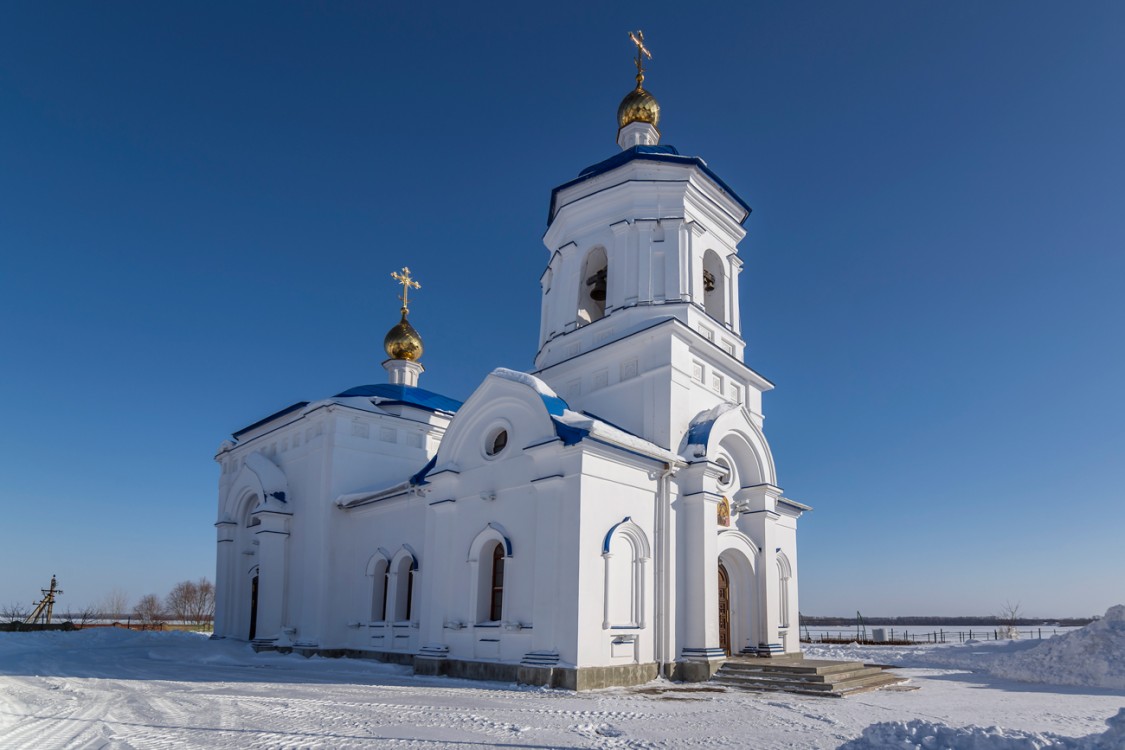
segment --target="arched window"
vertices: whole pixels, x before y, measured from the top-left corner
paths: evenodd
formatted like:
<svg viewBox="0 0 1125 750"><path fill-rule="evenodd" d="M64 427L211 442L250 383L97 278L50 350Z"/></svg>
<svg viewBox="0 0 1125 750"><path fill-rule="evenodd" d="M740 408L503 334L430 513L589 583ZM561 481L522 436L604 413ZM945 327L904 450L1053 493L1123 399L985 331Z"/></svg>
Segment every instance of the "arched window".
<svg viewBox="0 0 1125 750"><path fill-rule="evenodd" d="M727 324L727 276L724 262L714 250L707 250L703 258L703 285L704 293L703 297L704 307L708 315L723 324Z"/></svg>
<svg viewBox="0 0 1125 750"><path fill-rule="evenodd" d="M390 565L385 558L378 555L368 563L367 575L371 577L371 622L381 622L387 619L387 592L390 582Z"/></svg>
<svg viewBox="0 0 1125 750"><path fill-rule="evenodd" d="M513 557L513 546L506 530L498 522L489 522L470 544L467 561L469 568L469 615L479 624L497 623L505 619L515 621L521 613L514 611L512 605L521 602L506 601L515 590L510 585L513 571L509 563Z"/></svg>
<svg viewBox="0 0 1125 750"><path fill-rule="evenodd" d="M503 548L501 544L495 543L491 557L491 564L489 614L489 621L498 621L502 620L503 606L504 572L504 559Z"/></svg>
<svg viewBox="0 0 1125 750"><path fill-rule="evenodd" d="M582 326L602 318L605 314L608 289L608 266L606 253L603 248L597 247L590 251L583 264L583 272L580 280L579 299L577 315L577 325Z"/></svg>
<svg viewBox="0 0 1125 750"><path fill-rule="evenodd" d="M412 555L403 554L398 561L395 568L396 586L394 608L394 621L410 621L413 596L412 592L414 580L414 559Z"/></svg>
<svg viewBox="0 0 1125 750"><path fill-rule="evenodd" d="M784 628L789 626L789 593L790 571L789 565L787 560L783 555L779 553L777 559L778 591L778 626Z"/></svg>
<svg viewBox="0 0 1125 750"><path fill-rule="evenodd" d="M603 559L605 563L605 579L603 628L622 627L644 628L645 624L645 568L649 555L649 549L647 539L642 529L628 517L610 529L603 543Z"/></svg>

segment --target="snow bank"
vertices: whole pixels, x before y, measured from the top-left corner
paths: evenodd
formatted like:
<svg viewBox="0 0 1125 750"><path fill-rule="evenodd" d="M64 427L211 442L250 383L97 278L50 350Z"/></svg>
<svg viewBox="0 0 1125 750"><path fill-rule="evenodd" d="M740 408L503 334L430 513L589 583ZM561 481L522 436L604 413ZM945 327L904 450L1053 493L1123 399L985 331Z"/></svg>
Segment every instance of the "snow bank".
<svg viewBox="0 0 1125 750"><path fill-rule="evenodd" d="M960 669L1023 682L1121 690L1125 690L1125 605L1117 605L1110 608L1103 617L1084 627L1040 641L992 641L961 644L919 644L908 646L878 646L807 644L803 648L806 657L842 660L858 660L888 664L906 668Z"/></svg>
<svg viewBox="0 0 1125 750"><path fill-rule="evenodd" d="M1106 720L1109 729L1105 733L1076 738L1069 738L1047 733L1043 734L989 727L970 726L958 728L921 720L877 723L866 728L860 737L841 745L838 750L1118 750L1125 747L1125 709L1121 709L1116 715Z"/></svg>
<svg viewBox="0 0 1125 750"><path fill-rule="evenodd" d="M1125 689L1125 605L1117 605L1109 608L1103 617L1076 631L1045 641L1034 647L1018 653L999 655L987 668L991 674L1021 681L1117 689Z"/></svg>

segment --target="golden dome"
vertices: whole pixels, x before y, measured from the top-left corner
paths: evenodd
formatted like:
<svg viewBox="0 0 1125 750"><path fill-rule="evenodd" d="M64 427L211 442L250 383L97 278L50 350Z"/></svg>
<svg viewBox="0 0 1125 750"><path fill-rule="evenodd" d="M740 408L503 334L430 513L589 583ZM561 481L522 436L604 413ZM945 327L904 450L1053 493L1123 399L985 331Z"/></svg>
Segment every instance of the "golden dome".
<svg viewBox="0 0 1125 750"><path fill-rule="evenodd" d="M392 359L415 361L419 359L423 352L423 344L420 335L408 321L405 309L402 314L401 321L389 330L384 339L384 348L387 355Z"/></svg>
<svg viewBox="0 0 1125 750"><path fill-rule="evenodd" d="M624 98L618 108L617 117L620 129L634 122L648 123L658 128L660 110L660 106L651 93L647 91L638 83L637 87Z"/></svg>

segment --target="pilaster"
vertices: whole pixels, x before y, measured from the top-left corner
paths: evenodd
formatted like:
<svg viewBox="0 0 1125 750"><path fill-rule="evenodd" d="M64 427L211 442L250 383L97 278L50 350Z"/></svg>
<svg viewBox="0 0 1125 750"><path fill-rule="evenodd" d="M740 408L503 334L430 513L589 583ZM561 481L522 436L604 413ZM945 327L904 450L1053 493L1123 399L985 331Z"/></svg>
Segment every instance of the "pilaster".
<svg viewBox="0 0 1125 750"><path fill-rule="evenodd" d="M717 512L722 496L718 489L718 480L723 471L718 465L700 461L677 474L683 494L681 498L683 533L682 539L687 541L687 548L680 553L684 562L685 576L678 586L677 604L683 613L682 658L689 660L712 660L725 658L725 654L720 647L718 616L718 543Z"/></svg>
<svg viewBox="0 0 1125 750"><path fill-rule="evenodd" d="M684 301L696 300L701 302L704 298L703 281L701 272L701 260L697 263L697 255L701 256L696 250L698 239L706 233L706 228L697 221L685 221L682 226L681 238L682 240L679 254L680 268L680 283L679 287L680 299Z"/></svg>
<svg viewBox="0 0 1125 750"><path fill-rule="evenodd" d="M288 577L288 545L290 520L293 514L277 511L259 510L252 515L261 522L255 529L255 538L258 542L259 576L256 634L256 640L270 642L282 637L286 614L286 592Z"/></svg>
<svg viewBox="0 0 1125 750"><path fill-rule="evenodd" d="M237 552L235 542L237 523L233 521L220 521L215 524L217 540L216 557L216 580L218 585L212 629L216 635L229 635L234 629L230 619L237 615L232 598L237 587L234 578L236 567Z"/></svg>
<svg viewBox="0 0 1125 750"><path fill-rule="evenodd" d="M757 583L758 601L755 609L759 636L758 652L759 656L779 655L785 651L779 635L779 583L777 561L777 552L779 541L776 524L780 516L776 509L777 499L783 493L780 488L770 484L761 484L741 489L736 495L740 508L738 524L741 530L761 544L760 566L757 571Z"/></svg>

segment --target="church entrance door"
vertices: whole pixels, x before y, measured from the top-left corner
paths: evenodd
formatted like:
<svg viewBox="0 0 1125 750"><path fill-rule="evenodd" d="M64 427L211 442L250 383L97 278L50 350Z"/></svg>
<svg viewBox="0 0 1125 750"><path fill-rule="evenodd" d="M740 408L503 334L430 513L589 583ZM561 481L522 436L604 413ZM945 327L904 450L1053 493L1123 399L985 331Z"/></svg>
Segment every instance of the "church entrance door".
<svg viewBox="0 0 1125 750"><path fill-rule="evenodd" d="M727 656L731 656L730 617L730 589L729 578L725 566L720 562L718 566L718 575L719 593L718 597L719 609L718 618L720 646Z"/></svg>
<svg viewBox="0 0 1125 750"><path fill-rule="evenodd" d="M258 590L259 578L256 574L251 581L251 594L250 617L250 622L248 639L253 640L256 635L256 622L258 602Z"/></svg>

